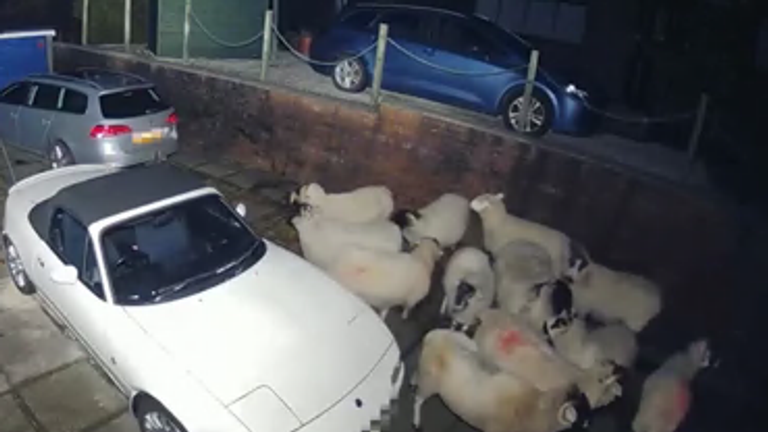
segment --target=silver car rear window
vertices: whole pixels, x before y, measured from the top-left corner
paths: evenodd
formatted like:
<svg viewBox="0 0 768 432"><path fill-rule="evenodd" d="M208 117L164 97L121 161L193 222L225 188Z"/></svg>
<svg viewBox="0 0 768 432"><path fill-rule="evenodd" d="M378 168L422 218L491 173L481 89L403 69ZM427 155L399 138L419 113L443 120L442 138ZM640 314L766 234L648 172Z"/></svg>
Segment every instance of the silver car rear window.
<svg viewBox="0 0 768 432"><path fill-rule="evenodd" d="M150 88L141 88L137 89L132 89L100 96L100 104L103 117L107 119L121 119L130 118L153 114L168 109L169 105L162 100L154 89Z"/></svg>

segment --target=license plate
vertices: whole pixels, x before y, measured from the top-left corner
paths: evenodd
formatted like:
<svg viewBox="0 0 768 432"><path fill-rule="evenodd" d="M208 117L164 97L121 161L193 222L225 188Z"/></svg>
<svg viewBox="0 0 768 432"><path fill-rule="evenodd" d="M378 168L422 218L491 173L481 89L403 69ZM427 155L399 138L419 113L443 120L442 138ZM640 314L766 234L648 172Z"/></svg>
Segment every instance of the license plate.
<svg viewBox="0 0 768 432"><path fill-rule="evenodd" d="M132 137L133 144L149 144L158 141L167 135L168 129L166 128L155 128L148 132L134 133Z"/></svg>

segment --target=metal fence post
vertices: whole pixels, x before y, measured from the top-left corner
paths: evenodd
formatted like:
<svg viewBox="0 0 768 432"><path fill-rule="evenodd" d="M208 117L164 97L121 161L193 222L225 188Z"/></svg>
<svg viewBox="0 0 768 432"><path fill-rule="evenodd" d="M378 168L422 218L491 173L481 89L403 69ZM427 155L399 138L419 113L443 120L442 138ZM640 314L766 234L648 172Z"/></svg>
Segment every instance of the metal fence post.
<svg viewBox="0 0 768 432"><path fill-rule="evenodd" d="M388 25L385 23L380 23L379 28L377 46L372 87L371 97L373 105L378 105L381 100L381 85L383 77L383 70L386 53L388 34Z"/></svg>
<svg viewBox="0 0 768 432"><path fill-rule="evenodd" d="M526 132L530 130L530 102L534 86L534 82L536 77L539 57L539 50L532 50L530 55L525 86L523 96L523 103L519 114L522 116L522 131Z"/></svg>
<svg viewBox="0 0 768 432"><path fill-rule="evenodd" d="M89 16L89 0L82 0L83 2L82 12L81 27L81 45L87 45L88 38Z"/></svg>
<svg viewBox="0 0 768 432"><path fill-rule="evenodd" d="M261 65L260 78L262 81L266 79L267 71L271 54L272 42L272 31L273 11L268 9L265 14L264 25Z"/></svg>
<svg viewBox="0 0 768 432"><path fill-rule="evenodd" d="M185 5L184 25L183 30L183 38L182 55L185 62L189 60L189 41L191 26L190 28L191 8L191 0L186 0Z"/></svg>
<svg viewBox="0 0 768 432"><path fill-rule="evenodd" d="M124 15L124 42L125 50L127 53L130 49L131 35L131 10L132 0L124 0L124 8L125 6Z"/></svg>
<svg viewBox="0 0 768 432"><path fill-rule="evenodd" d="M708 94L702 94L699 101L695 122L689 139L688 148L688 158L689 162L693 162L697 153L700 141L700 136L704 125L709 99Z"/></svg>

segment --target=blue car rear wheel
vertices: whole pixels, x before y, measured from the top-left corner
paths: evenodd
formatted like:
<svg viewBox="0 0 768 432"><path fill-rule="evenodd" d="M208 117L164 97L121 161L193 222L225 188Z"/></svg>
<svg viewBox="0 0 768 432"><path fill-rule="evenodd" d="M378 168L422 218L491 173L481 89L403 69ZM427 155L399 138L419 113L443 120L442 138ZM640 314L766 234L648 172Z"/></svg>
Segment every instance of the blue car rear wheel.
<svg viewBox="0 0 768 432"><path fill-rule="evenodd" d="M361 92L367 86L367 75L365 65L360 58L346 58L338 63L333 69L332 74L332 79L335 86L342 91L353 93Z"/></svg>

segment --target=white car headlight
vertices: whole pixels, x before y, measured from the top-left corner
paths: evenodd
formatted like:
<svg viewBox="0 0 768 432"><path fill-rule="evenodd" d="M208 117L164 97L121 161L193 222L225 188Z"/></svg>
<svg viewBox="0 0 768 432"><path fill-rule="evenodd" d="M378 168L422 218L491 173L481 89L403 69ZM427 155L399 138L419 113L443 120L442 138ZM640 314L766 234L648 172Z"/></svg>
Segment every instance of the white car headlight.
<svg viewBox="0 0 768 432"><path fill-rule="evenodd" d="M260 387L245 397L232 404L228 407L230 411L234 415L252 432L268 431L279 432L288 432L298 428L301 424L300 422L282 401L274 393L269 387Z"/></svg>
<svg viewBox="0 0 768 432"><path fill-rule="evenodd" d="M588 93L584 90L580 89L573 84L572 83L567 85L565 89L566 93L570 94L575 95L581 98L586 98L588 97Z"/></svg>

